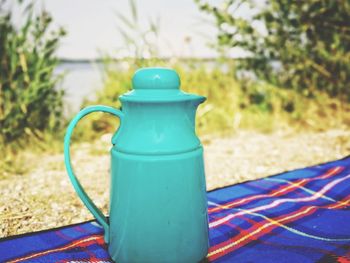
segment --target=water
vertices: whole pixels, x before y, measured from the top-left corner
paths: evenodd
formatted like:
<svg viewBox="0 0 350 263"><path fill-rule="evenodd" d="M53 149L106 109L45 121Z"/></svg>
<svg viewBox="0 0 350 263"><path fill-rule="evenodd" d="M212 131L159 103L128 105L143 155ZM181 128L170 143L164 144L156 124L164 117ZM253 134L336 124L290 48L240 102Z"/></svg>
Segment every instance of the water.
<svg viewBox="0 0 350 263"><path fill-rule="evenodd" d="M78 62L70 63L68 62L59 64L55 70L55 74L65 73L64 79L60 86L65 92L65 96L64 100L65 106L65 114L72 114L77 112L80 110L82 102L86 99L94 99L96 92L103 87L103 83L102 64L95 62L91 63L87 62Z"/></svg>

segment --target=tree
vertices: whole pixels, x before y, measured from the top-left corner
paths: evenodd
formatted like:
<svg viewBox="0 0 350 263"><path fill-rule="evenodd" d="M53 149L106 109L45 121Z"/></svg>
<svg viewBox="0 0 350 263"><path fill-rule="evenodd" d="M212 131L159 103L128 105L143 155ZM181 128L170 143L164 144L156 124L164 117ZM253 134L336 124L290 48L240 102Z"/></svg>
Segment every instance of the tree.
<svg viewBox="0 0 350 263"><path fill-rule="evenodd" d="M246 57L237 61L237 69L253 71L258 78L280 87L296 89L311 97L316 90L324 91L331 95L350 100L350 2L346 0L314 0L310 1L288 0L271 0L262 2L257 0L236 0L220 1L221 6L210 4L202 0L195 0L202 10L214 16L218 30L217 45L230 48L237 47L242 49L247 53ZM242 9L249 11L242 15Z"/></svg>
<svg viewBox="0 0 350 263"><path fill-rule="evenodd" d="M48 129L55 130L61 121L62 103L63 93L55 87L61 76L55 76L53 71L58 63L55 53L60 39L65 33L63 29L59 29L56 31L49 30L52 20L51 16L43 10L39 15L34 15L32 3L27 6L22 17L24 23L17 28L12 20L13 13L5 5L6 1L0 1L0 144L20 143L21 139L25 139L29 137L37 137L41 138L41 132Z"/></svg>

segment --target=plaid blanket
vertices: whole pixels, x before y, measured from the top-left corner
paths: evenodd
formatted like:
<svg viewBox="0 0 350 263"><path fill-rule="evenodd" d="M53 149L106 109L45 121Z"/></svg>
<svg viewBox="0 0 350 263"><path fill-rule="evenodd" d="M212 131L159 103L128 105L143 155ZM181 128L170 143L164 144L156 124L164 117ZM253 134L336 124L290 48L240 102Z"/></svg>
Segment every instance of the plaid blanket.
<svg viewBox="0 0 350 263"><path fill-rule="evenodd" d="M350 157L344 159L324 164L288 172L259 180L247 182L215 190L208 193L208 201L210 241L210 247L208 258L210 262L328 262L350 262ZM112 262L106 250L106 246L103 240L103 231L97 223L91 221L79 224L51 230L11 237L0 240L0 262Z"/></svg>

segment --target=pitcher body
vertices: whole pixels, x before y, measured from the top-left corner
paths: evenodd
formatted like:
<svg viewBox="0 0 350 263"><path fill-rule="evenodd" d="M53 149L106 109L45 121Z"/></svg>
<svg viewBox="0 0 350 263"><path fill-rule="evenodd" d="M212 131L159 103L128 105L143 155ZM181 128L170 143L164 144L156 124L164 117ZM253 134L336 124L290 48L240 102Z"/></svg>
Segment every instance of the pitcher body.
<svg viewBox="0 0 350 263"><path fill-rule="evenodd" d="M208 233L207 210L202 147L193 151L170 155L153 155L155 156L124 154L112 148L111 186L109 252L112 258L118 262L144 262L161 263L198 262L207 255L208 245Z"/></svg>

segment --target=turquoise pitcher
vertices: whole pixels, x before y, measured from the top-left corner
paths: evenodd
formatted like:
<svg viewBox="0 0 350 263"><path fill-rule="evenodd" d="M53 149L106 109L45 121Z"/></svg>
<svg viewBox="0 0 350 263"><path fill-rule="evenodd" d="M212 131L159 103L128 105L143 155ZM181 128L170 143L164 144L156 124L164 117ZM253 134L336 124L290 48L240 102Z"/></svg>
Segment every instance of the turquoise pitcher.
<svg viewBox="0 0 350 263"><path fill-rule="evenodd" d="M111 258L119 263L130 262L175 263L198 262L206 257L208 249L208 227L206 189L202 146L195 132L195 115L198 105L205 101L205 97L186 93L180 90L180 78L174 70L163 68L142 68L135 73L132 80L133 90L121 96L122 110L100 105L85 108L76 115L68 126L64 142L65 165L71 181L78 195L103 228L105 241ZM111 160L111 177L109 221L87 195L74 173L71 165L69 145L72 133L79 120L88 114L97 111L104 112L114 115L120 119L120 127L112 137Z"/></svg>

